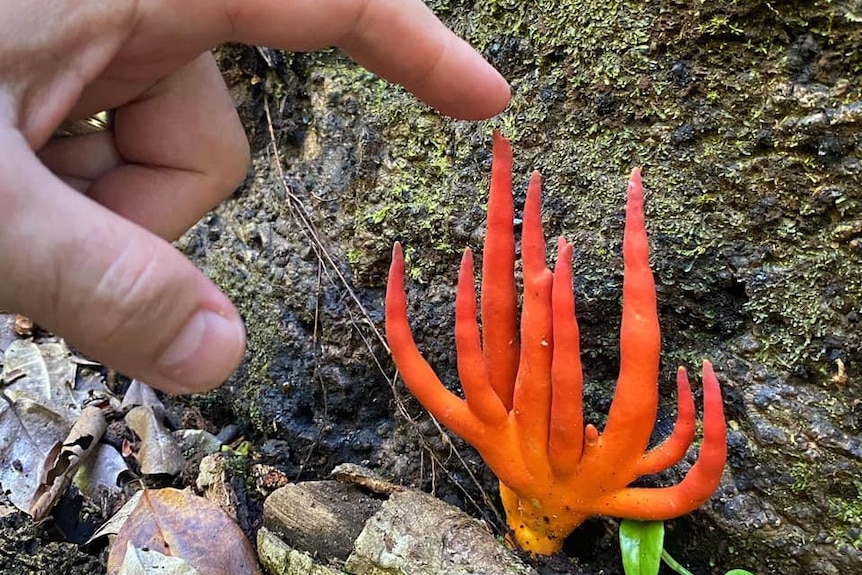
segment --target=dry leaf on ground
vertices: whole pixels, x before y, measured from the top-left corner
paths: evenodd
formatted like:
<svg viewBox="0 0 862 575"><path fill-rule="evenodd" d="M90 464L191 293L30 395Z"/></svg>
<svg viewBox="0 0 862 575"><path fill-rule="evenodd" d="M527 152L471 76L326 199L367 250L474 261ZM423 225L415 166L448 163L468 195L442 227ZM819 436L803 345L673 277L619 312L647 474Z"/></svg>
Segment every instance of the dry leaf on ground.
<svg viewBox="0 0 862 575"><path fill-rule="evenodd" d="M16 508L28 512L40 484L43 467L53 447L66 438L71 428L80 417L83 405L95 396L108 396L108 392L99 378L83 378L78 382L76 377L78 361L62 341L35 342L28 339L14 339L7 333L4 337L5 347L2 351L2 373L0 377L0 485Z"/></svg>
<svg viewBox="0 0 862 575"><path fill-rule="evenodd" d="M121 408L125 410L137 406L150 406L163 411L165 407L155 392L151 387L137 379L133 379L125 393L122 402Z"/></svg>
<svg viewBox="0 0 862 575"><path fill-rule="evenodd" d="M40 483L40 475L44 460L54 445L65 437L70 427L64 417L39 403L28 398L22 398L12 403L4 397L0 404L0 484L10 500L18 509L27 512Z"/></svg>
<svg viewBox="0 0 862 575"><path fill-rule="evenodd" d="M171 432L164 425L152 406L139 405L128 412L125 417L126 425L141 439L133 456L139 461L141 472L145 475L155 475L159 474L176 475L180 473L185 462L179 447Z"/></svg>
<svg viewBox="0 0 862 575"><path fill-rule="evenodd" d="M120 484L120 476L129 471L128 467L120 454L112 445L100 444L94 454L83 462L74 479L74 484L82 494L92 499L102 490L114 494L122 491Z"/></svg>
<svg viewBox="0 0 862 575"><path fill-rule="evenodd" d="M101 408L89 405L82 411L78 420L71 429L67 438L61 443L56 443L49 453L39 486L31 502L29 512L35 521L41 521L59 501L71 483L81 464L97 447L108 426Z"/></svg>
<svg viewBox="0 0 862 575"><path fill-rule="evenodd" d="M130 541L127 545L125 557L123 563L118 571L118 575L152 575L156 572L160 575L200 575L199 571L190 566L186 561L180 558L167 556L154 551L135 549Z"/></svg>
<svg viewBox="0 0 862 575"><path fill-rule="evenodd" d="M55 342L37 344L30 340L15 340L9 344L4 353L4 378L8 384L3 392L13 403L20 398L27 398L35 400L66 418L70 427L74 423L81 408L79 401L73 394L75 364L68 361L71 356L66 348ZM65 354L66 362L61 361Z"/></svg>
<svg viewBox="0 0 862 575"><path fill-rule="evenodd" d="M119 575L129 544L136 549L143 549L182 559L199 572L209 575L261 575L255 554L241 529L216 505L189 492L170 488L157 490L145 490L138 504L120 529L108 559L108 575Z"/></svg>

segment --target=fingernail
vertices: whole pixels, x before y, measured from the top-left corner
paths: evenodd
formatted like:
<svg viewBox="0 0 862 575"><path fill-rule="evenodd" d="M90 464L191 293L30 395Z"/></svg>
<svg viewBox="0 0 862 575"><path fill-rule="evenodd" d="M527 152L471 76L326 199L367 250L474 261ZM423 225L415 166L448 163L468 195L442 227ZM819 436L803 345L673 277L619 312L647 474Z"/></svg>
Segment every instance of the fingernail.
<svg viewBox="0 0 862 575"><path fill-rule="evenodd" d="M239 317L229 318L209 310L202 310L194 314L163 353L157 363L163 375L174 382L179 392L197 392L209 390L223 383L242 360L245 342L245 330Z"/></svg>

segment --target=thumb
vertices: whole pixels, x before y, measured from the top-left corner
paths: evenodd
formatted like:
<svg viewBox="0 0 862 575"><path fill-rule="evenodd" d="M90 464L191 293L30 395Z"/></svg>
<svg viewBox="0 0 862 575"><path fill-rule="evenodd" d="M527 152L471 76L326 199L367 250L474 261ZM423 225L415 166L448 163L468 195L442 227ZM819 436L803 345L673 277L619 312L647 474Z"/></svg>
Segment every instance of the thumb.
<svg viewBox="0 0 862 575"><path fill-rule="evenodd" d="M221 384L239 364L244 352L245 334L240 316L224 294L171 245L142 228L112 212L64 184L39 161L19 132L7 128L0 131L0 306L26 315L108 366L170 393L202 392Z"/></svg>

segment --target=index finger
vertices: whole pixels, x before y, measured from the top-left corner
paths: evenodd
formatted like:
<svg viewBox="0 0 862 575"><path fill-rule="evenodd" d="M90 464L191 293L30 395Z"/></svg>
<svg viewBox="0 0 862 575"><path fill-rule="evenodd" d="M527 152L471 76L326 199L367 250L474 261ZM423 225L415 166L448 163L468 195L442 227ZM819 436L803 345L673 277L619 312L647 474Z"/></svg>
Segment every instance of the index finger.
<svg viewBox="0 0 862 575"><path fill-rule="evenodd" d="M506 80L466 42L455 35L419 0L222 0L229 21L231 40L291 50L312 50L332 45L339 47L358 63L384 78L402 85L418 97L447 115L467 119L487 118L502 111L509 102L510 92Z"/></svg>

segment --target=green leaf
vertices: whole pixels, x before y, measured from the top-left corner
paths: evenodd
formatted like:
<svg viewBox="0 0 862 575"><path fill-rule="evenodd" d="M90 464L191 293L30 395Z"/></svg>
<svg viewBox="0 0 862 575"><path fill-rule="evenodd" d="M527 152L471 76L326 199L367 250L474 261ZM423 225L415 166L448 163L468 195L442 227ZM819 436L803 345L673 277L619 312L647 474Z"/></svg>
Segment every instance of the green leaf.
<svg viewBox="0 0 862 575"><path fill-rule="evenodd" d="M647 522L631 520L623 520L620 525L619 535L620 539L620 545L625 575L657 575L658 573L663 546L664 526L662 521Z"/></svg>
<svg viewBox="0 0 862 575"><path fill-rule="evenodd" d="M729 571L724 575L754 575L753 573L747 570L743 569L733 569Z"/></svg>

